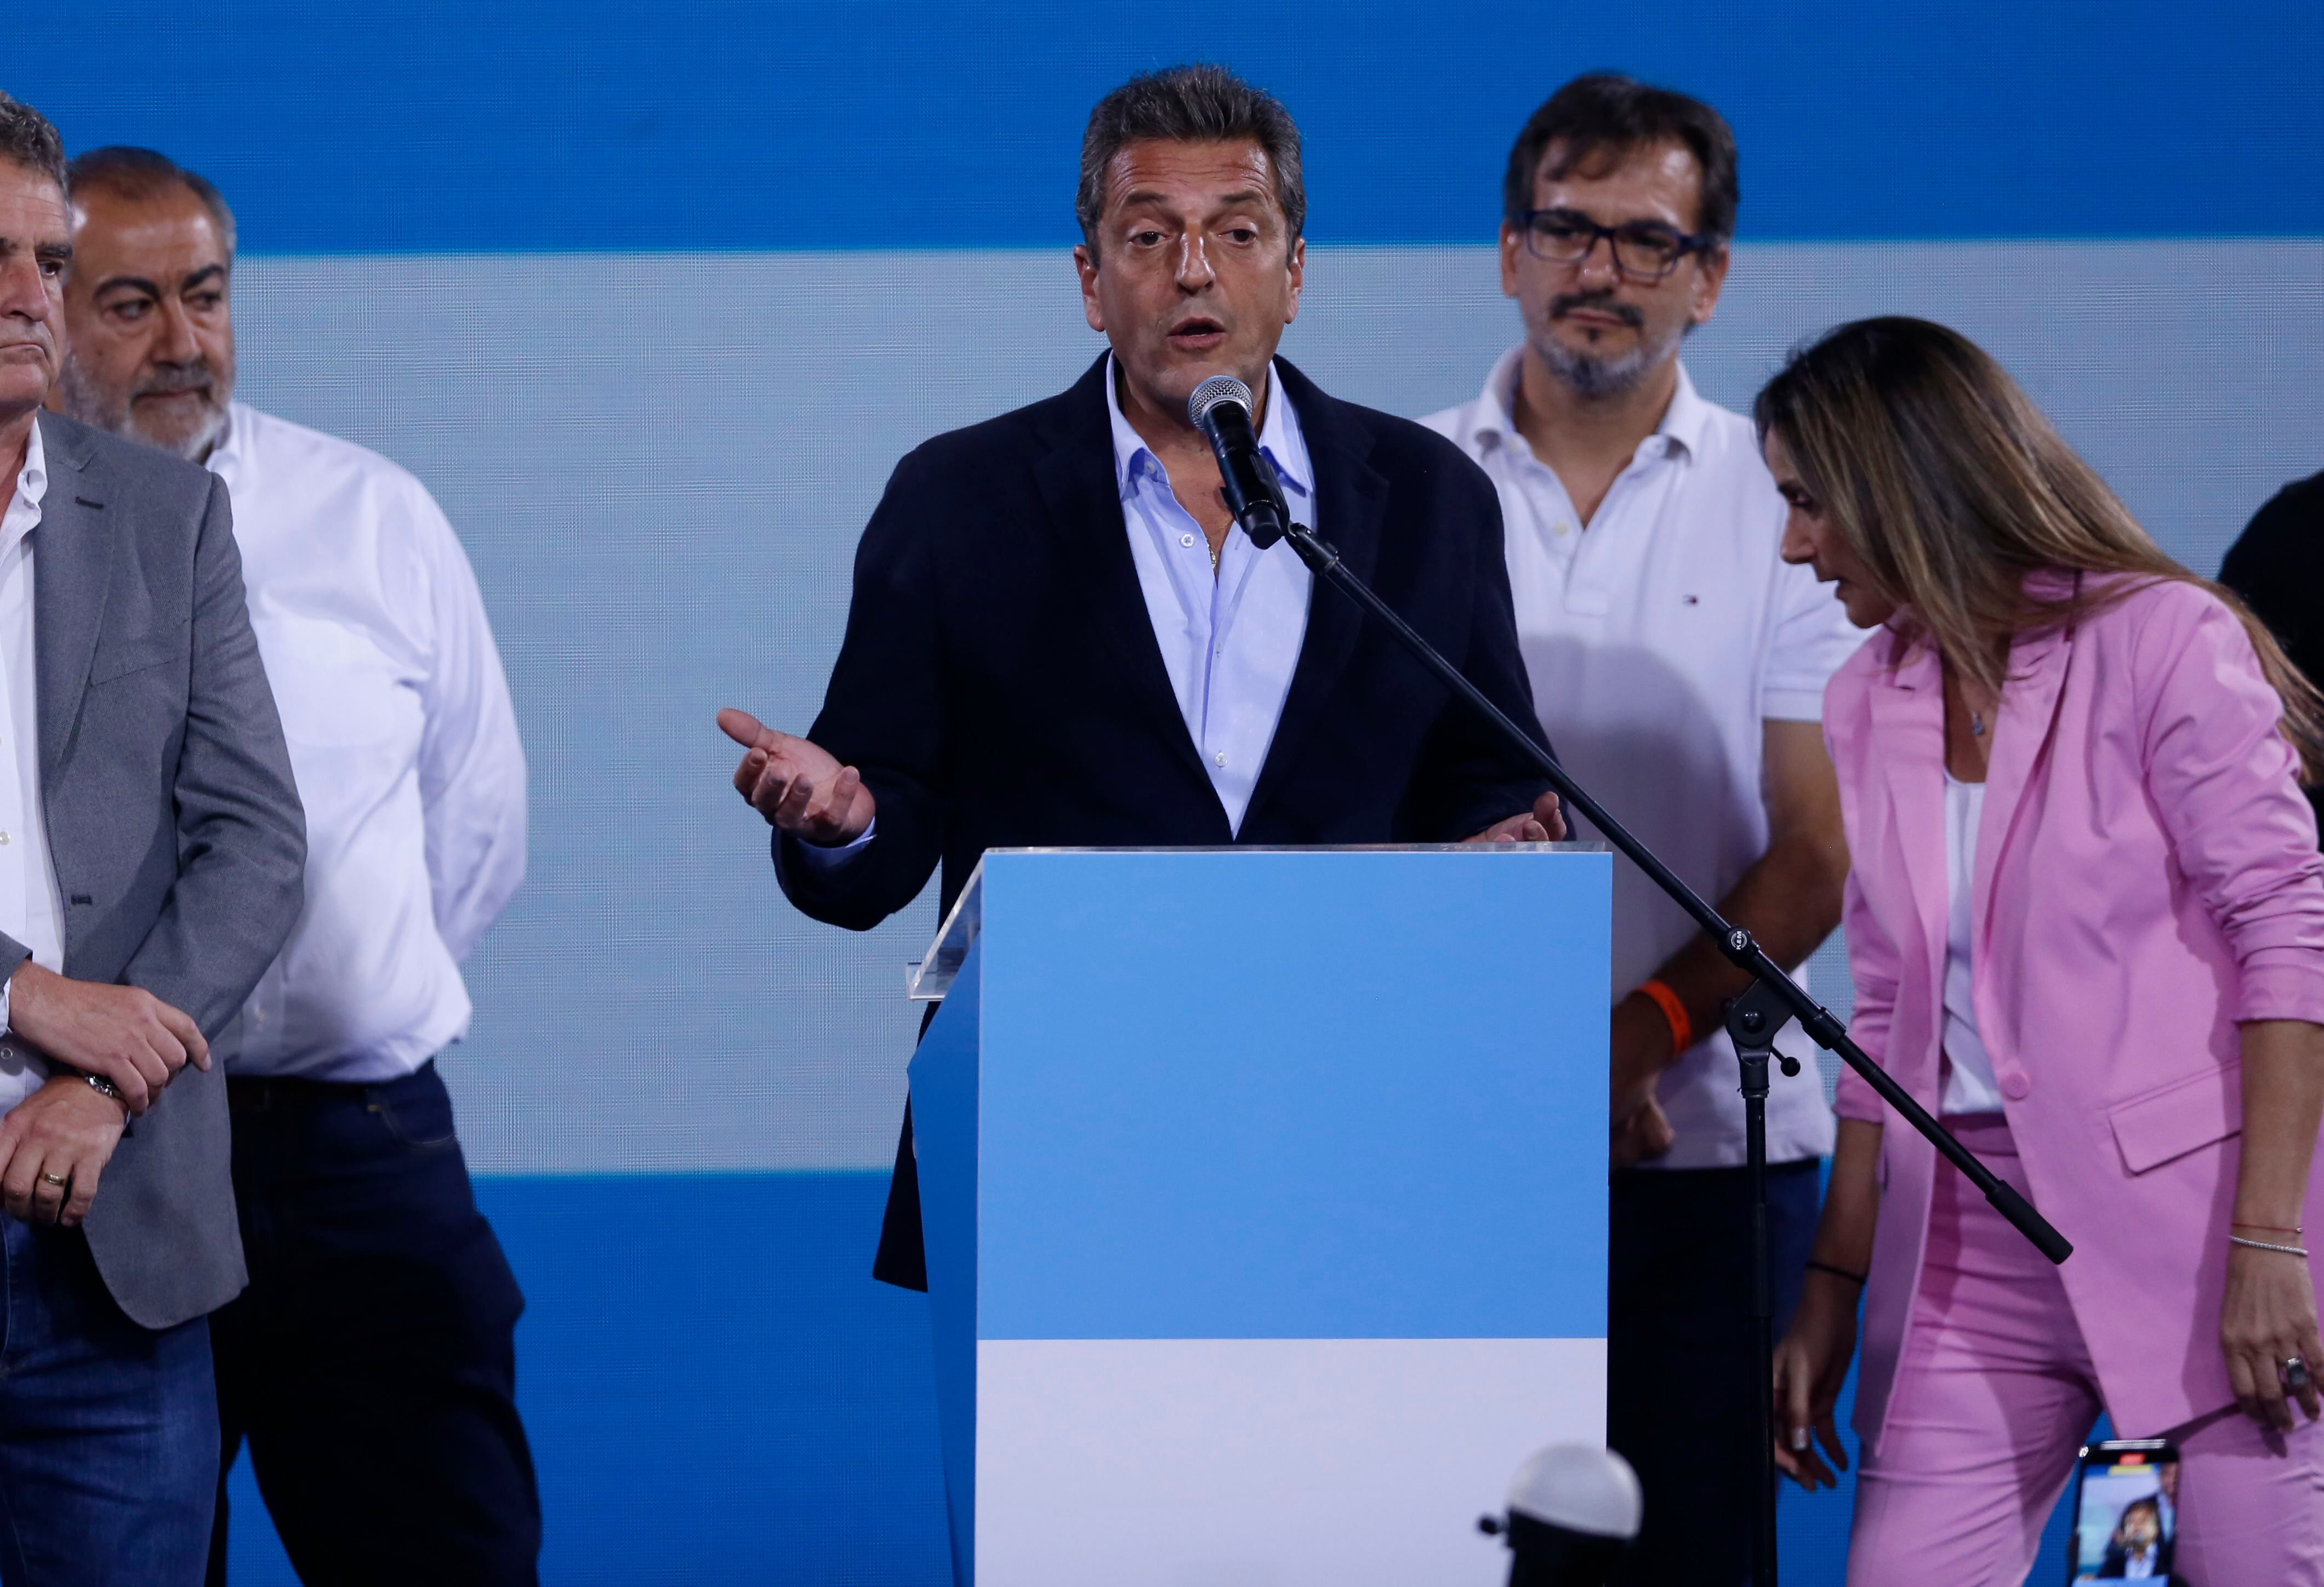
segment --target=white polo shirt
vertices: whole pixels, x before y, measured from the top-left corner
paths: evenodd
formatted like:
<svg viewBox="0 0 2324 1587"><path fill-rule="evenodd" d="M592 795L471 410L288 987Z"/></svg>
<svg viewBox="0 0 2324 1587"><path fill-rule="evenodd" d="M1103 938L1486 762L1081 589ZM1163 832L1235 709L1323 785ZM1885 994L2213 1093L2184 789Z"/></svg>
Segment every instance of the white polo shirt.
<svg viewBox="0 0 2324 1587"><path fill-rule="evenodd" d="M1558 475L1536 457L1510 420L1522 350L1501 357L1478 399L1423 421L1462 447L1499 489L1519 639L1541 722L1566 767L1692 887L1716 903L1766 850L1770 826L1761 791L1764 720L1820 721L1825 681L1863 640L1829 589L1777 555L1786 512L1761 458L1751 421L1702 400L1683 367L1665 420L1615 482L1585 532ZM1711 1032L1663 1075L1658 1095L1678 1137L1658 1167L1727 1167L1745 1161L1738 1064L1724 1032ZM1616 862L1611 992L1627 995L1697 932L1694 923L1627 861ZM1768 1108L1769 1160L1780 1163L1829 1153L1835 1130L1810 1043L1792 1024L1778 1045L1803 1060L1798 1076L1775 1072Z"/></svg>

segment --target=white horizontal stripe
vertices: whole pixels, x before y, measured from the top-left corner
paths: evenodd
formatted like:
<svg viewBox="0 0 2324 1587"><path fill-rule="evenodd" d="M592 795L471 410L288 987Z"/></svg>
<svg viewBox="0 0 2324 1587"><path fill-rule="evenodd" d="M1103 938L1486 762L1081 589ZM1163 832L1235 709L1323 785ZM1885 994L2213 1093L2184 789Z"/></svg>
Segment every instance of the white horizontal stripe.
<svg viewBox="0 0 2324 1587"><path fill-rule="evenodd" d="M1606 1352L1603 1340L1144 1340L1139 1341L986 1341L978 1345L977 1579L987 1587L1273 1587L1326 1582L1337 1587L1489 1587L1507 1576L1508 1554L1475 1529L1479 1515L1500 1510L1510 1478L1526 1455L1552 1442L1603 1443Z"/></svg>
<svg viewBox="0 0 2324 1587"><path fill-rule="evenodd" d="M928 437L1063 389L1103 345L1084 325L1070 259L1058 251L243 258L235 277L246 395L263 407L379 449L418 474L449 512L475 565L535 764L531 869L524 890L466 966L477 1009L470 1039L446 1063L472 1164L487 1173L869 1168L890 1163L917 1014L899 987L936 927L932 902L862 937L805 921L779 899L759 829L725 784L734 762L707 713L731 702L793 729L813 718L844 618L851 551L896 459ZM2001 357L2172 553L2209 573L2244 521L2279 485L2324 466L2324 240L1752 245L1746 231L1714 322L1687 342L1687 362L1706 398L1741 410L1791 343L1845 318L1909 311L1951 322ZM1301 314L1282 351L1335 395L1416 416L1471 397L1518 328L1489 246L1311 249ZM619 337L575 342L619 303Z"/></svg>

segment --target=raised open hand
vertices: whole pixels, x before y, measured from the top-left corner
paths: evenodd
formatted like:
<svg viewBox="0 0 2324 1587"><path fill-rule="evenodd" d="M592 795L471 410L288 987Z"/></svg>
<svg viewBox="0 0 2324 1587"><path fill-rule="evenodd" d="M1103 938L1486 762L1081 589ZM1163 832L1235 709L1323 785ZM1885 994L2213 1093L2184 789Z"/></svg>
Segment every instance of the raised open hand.
<svg viewBox="0 0 2324 1587"><path fill-rule="evenodd" d="M851 843L871 826L876 809L875 799L854 768L845 766L808 740L768 728L748 712L726 707L716 715L719 728L746 750L733 778L735 789L771 826L816 845L837 846Z"/></svg>

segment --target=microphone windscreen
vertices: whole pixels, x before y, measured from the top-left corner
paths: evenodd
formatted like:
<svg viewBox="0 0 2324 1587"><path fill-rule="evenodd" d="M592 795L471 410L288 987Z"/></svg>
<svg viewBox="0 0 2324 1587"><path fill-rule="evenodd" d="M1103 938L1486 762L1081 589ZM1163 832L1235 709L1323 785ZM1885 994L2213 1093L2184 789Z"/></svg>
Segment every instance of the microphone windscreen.
<svg viewBox="0 0 2324 1587"><path fill-rule="evenodd" d="M1188 408L1190 420L1199 430L1212 410L1222 404L1230 403L1240 406L1248 416L1253 411L1252 393L1246 383L1231 375L1217 375L1202 382L1190 395Z"/></svg>
<svg viewBox="0 0 2324 1587"><path fill-rule="evenodd" d="M1619 1454L1599 1446L1571 1444L1548 1446L1529 1458L1515 1475L1508 1499L1511 1517L1524 1516L1563 1531L1626 1541L1637 1537L1643 1516L1643 1492L1636 1472Z"/></svg>

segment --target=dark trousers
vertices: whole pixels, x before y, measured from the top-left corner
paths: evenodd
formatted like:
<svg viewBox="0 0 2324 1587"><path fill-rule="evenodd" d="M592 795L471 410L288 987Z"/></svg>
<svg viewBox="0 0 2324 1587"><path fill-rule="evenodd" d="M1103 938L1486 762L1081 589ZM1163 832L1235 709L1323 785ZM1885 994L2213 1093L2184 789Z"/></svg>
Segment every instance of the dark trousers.
<svg viewBox="0 0 2324 1587"><path fill-rule="evenodd" d="M1748 1580L1754 1483L1753 1395L1768 1392L1756 1368L1750 1321L1749 1195L1745 1168L1628 1171L1612 1176L1609 1299L1609 1443L1637 1470L1645 1497L1643 1533L1616 1581L1627 1587L1733 1587ZM1770 1167L1770 1227L1778 1339L1797 1305L1819 1211L1818 1163L1812 1159Z"/></svg>
<svg viewBox="0 0 2324 1587"><path fill-rule="evenodd" d="M905 1106L899 1147L872 1272L876 1280L915 1291L927 1290L924 1234L918 1183L916 1148L909 1100ZM922 1016L919 1035L923 1038L943 1004L930 1003Z"/></svg>
<svg viewBox="0 0 2324 1587"><path fill-rule="evenodd" d="M134 1324L113 1300L79 1231L32 1226L0 1216L0 1582L9 1587L101 1587L113 1583L189 1587L200 1577L216 1482L217 1424L207 1324L200 1317L158 1332Z"/></svg>
<svg viewBox="0 0 2324 1587"><path fill-rule="evenodd" d="M532 1461L514 1400L514 1329L523 1301L494 1233L475 1207L446 1091L431 1063L406 1079L374 1085L230 1079L234 1177L252 1281L246 1292L212 1317L223 1454L209 1582L224 1583L227 1516L222 1478L246 1437L258 1485L290 1561L308 1587L363 1583L533 1584L541 1529Z"/></svg>
<svg viewBox="0 0 2324 1587"><path fill-rule="evenodd" d="M911 1111L908 1101L872 1269L874 1279L907 1289L925 1292L928 1287Z"/></svg>

